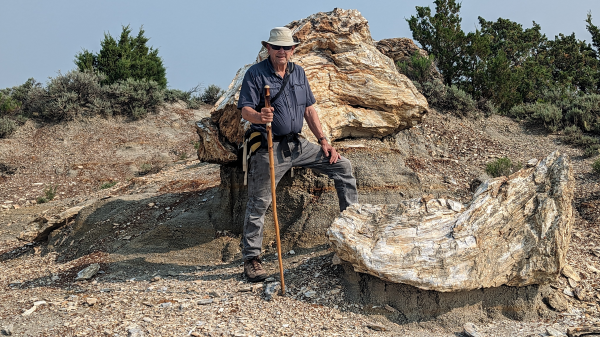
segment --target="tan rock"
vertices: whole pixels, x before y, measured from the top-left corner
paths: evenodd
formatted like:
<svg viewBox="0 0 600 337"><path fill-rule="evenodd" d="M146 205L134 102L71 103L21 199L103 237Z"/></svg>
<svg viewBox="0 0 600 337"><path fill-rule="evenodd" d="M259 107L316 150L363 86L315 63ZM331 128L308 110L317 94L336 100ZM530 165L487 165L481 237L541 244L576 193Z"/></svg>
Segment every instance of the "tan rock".
<svg viewBox="0 0 600 337"><path fill-rule="evenodd" d="M288 25L297 40L301 43L296 50L292 61L303 67L316 100L315 107L319 115L325 135L331 140L349 137L380 138L403 129L409 128L419 123L428 109L427 101L417 90L409 79L397 71L393 60L381 53L376 47L371 37L367 21L358 11L336 9L331 12L323 12L312 15L305 19L293 22ZM201 140L198 152L200 160L217 163L230 162L236 160L224 152L236 148L242 141L245 130L249 127L249 123L242 119L237 104L243 78L250 65L246 65L238 71L227 91L216 104L210 118L215 127L206 121L202 121L199 131ZM305 123L302 133L311 140L316 141ZM257 62L266 58L266 51L263 47L257 58Z"/></svg>
<svg viewBox="0 0 600 337"><path fill-rule="evenodd" d="M18 238L25 241L42 241L48 238L48 235L53 231L65 225L76 217L84 206L78 206L67 209L63 212L53 216L44 215L35 219L35 220L28 225L28 229L19 234Z"/></svg>
<svg viewBox="0 0 600 337"><path fill-rule="evenodd" d="M576 282L580 282L582 280L577 272L568 264L563 267L562 272L563 275L568 278L571 279Z"/></svg>
<svg viewBox="0 0 600 337"><path fill-rule="evenodd" d="M567 156L560 155L557 150L534 167L521 170L508 177L490 179L479 186L471 202L460 212L453 210L447 200L431 198L413 199L394 205L352 205L335 220L328 232L336 254L343 260L350 262L356 271L370 274L392 282L409 284L423 289L447 292L502 286L522 286L547 283L556 279L566 263L565 258L570 239L573 217L571 205L574 185L571 165Z"/></svg>

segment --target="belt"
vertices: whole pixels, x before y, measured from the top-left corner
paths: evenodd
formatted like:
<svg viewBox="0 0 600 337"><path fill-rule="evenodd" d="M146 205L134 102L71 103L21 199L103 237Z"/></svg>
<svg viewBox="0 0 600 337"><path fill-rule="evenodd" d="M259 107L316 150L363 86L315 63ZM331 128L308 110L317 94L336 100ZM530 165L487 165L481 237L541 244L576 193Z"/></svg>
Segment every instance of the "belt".
<svg viewBox="0 0 600 337"><path fill-rule="evenodd" d="M291 151L289 147L289 142L293 142L300 145L299 134L295 133L289 133L289 134L278 136L273 136L273 140L280 143L284 157L290 157L291 155ZM300 146L300 152L301 150L301 144Z"/></svg>

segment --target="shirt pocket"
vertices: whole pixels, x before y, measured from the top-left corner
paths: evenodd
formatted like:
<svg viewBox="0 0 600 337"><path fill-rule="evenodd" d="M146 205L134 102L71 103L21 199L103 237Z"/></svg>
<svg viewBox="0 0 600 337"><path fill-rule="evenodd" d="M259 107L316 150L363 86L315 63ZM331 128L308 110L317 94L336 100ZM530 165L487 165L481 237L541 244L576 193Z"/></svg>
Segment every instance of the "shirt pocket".
<svg viewBox="0 0 600 337"><path fill-rule="evenodd" d="M296 99L296 104L299 106L306 106L307 101L307 97L306 88L305 84L297 84L295 85L294 86L294 92Z"/></svg>

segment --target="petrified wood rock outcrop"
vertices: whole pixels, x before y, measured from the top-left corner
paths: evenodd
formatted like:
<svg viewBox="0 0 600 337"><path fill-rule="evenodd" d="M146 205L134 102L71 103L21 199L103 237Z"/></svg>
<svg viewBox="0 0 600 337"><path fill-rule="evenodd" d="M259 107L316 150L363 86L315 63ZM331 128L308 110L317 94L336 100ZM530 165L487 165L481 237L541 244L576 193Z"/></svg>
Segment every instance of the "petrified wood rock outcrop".
<svg viewBox="0 0 600 337"><path fill-rule="evenodd" d="M339 257L351 263L356 271L371 274L387 281L412 285L424 289L446 292L502 286L522 286L547 283L557 277L565 263L565 256L568 248L573 218L572 203L574 185L571 166L568 157L556 151L534 167L521 170L508 177L502 177L489 180L479 186L470 204L465 207L451 200L428 198L410 200L394 205L353 205L335 220L328 232L329 237Z"/></svg>
<svg viewBox="0 0 600 337"><path fill-rule="evenodd" d="M305 19L293 22L288 25L299 43L292 60L304 68L317 102L315 106L320 117L324 132L331 141L346 137L383 137L419 123L428 109L427 101L417 90L409 79L398 72L392 60L377 49L371 37L367 21L358 11L336 9L330 12L314 14ZM224 96L217 103L210 119L217 127L221 137L212 136L212 138L237 146L241 141L248 123L243 120L237 105L242 80L249 66L245 66L239 70ZM220 157L216 160L208 155L209 151L204 149L198 149L199 160L213 162L225 162L230 159ZM310 139L312 135L306 124L302 132ZM256 61L261 61L266 55L263 47ZM198 127L201 139L207 138L203 133L207 128ZM200 147L205 146L206 142L201 140ZM217 148L227 148L223 145Z"/></svg>

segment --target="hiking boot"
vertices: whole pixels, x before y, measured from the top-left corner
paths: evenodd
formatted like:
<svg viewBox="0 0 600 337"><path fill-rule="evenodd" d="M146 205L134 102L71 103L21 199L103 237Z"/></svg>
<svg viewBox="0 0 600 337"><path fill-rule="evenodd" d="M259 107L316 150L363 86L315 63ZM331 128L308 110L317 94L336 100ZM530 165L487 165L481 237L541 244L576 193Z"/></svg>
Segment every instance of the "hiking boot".
<svg viewBox="0 0 600 337"><path fill-rule="evenodd" d="M265 280L267 277L267 272L263 268L260 260L257 256L251 259L244 262L244 273L248 279L249 282L259 282Z"/></svg>

